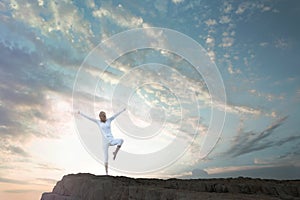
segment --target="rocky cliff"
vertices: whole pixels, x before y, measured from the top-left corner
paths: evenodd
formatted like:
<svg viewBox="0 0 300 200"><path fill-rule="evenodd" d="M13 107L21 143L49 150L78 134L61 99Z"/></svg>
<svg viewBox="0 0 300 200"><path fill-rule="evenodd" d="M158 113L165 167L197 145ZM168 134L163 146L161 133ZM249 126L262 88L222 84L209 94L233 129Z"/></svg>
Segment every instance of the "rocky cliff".
<svg viewBox="0 0 300 200"><path fill-rule="evenodd" d="M71 174L65 176L57 183L52 192L42 194L41 200L91 200L114 199L118 200L127 199L177 199L220 199L224 200L235 199L247 200L262 199L270 200L281 199L300 199L300 180L286 181L254 179L246 178L212 179L192 179L188 180L176 179L160 180L162 179L137 179L125 177L101 176L97 176L90 174Z"/></svg>

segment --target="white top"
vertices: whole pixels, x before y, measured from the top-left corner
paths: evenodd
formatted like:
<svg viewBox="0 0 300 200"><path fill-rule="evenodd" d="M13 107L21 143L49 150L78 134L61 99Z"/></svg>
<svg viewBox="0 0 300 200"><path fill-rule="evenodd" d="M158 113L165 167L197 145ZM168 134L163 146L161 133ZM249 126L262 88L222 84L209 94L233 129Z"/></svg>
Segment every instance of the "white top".
<svg viewBox="0 0 300 200"><path fill-rule="evenodd" d="M106 120L106 122L102 122L98 119L95 119L88 116L80 112L80 116L81 115L86 118L96 123L100 129L104 140L106 140L106 142L110 142L114 139L112 134L111 131L111 124L112 120L113 120L120 114L126 110L124 108L123 110L117 113L111 117Z"/></svg>

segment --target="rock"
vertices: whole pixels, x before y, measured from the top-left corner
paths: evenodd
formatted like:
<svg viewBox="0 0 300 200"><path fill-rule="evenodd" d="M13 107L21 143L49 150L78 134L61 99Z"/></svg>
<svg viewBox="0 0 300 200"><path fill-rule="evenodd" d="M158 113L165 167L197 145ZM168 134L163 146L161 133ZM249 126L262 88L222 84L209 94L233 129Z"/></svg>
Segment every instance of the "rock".
<svg viewBox="0 0 300 200"><path fill-rule="evenodd" d="M41 199L54 200L79 200L78 198L70 196L66 196L53 193L43 193Z"/></svg>
<svg viewBox="0 0 300 200"><path fill-rule="evenodd" d="M228 191L227 187L223 184L219 184L219 183L215 185L215 192L220 193L224 193L228 192Z"/></svg>
<svg viewBox="0 0 300 200"><path fill-rule="evenodd" d="M71 174L63 177L62 180L57 182L52 192L42 194L41 200L87 200L110 199L114 200L131 199L142 199L146 200L159 199L163 200L172 199L184 200L187 199L225 199L223 200L236 199L246 200L263 199L271 200L280 199L300 199L300 180L288 181L254 179L241 177L233 179L193 179L189 180L179 179L170 179L166 180L156 179L137 179L125 177L101 176L97 176L90 174Z"/></svg>

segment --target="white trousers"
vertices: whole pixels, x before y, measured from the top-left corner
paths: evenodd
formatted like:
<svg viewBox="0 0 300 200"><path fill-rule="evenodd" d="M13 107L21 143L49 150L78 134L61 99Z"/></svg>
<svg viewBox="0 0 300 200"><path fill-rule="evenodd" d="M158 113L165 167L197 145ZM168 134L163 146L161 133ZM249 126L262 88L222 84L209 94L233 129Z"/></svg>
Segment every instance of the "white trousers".
<svg viewBox="0 0 300 200"><path fill-rule="evenodd" d="M108 150L109 146L113 146L117 145L118 146L122 146L122 145L124 141L123 139L113 139L109 142L103 141L104 142L103 146L104 158L104 162L107 163L108 163Z"/></svg>

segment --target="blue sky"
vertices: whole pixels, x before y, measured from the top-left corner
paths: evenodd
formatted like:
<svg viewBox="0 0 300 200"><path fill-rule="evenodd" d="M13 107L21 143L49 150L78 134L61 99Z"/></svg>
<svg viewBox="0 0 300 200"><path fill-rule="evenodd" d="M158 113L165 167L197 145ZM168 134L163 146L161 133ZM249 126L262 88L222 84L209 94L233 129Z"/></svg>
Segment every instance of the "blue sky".
<svg viewBox="0 0 300 200"><path fill-rule="evenodd" d="M140 151L150 152L160 148L176 128L176 122L181 117L178 110L180 105L187 115L179 132L183 138L188 139L190 132L196 130L198 134L194 144L175 162L167 167L149 174L123 173L117 170L112 170L112 175L121 175L166 178L170 177L183 178L246 176L265 178L288 179L300 178L300 136L299 132L300 74L299 58L300 52L300 30L299 26L300 2L296 0L214 1L161 0L153 1L98 1L94 0L80 1L35 1L5 0L0 2L0 95L0 135L0 199L18 199L20 195L26 199L39 198L42 191L49 191L64 174L83 172L98 174L104 174L103 166L89 154L78 136L78 131L86 130L94 136L99 134L97 127L73 114L73 100L74 86L80 73L82 88L78 89L76 99L84 105L93 105L97 116L98 109L105 109L110 116L115 110L111 108L111 97L116 90L110 90L119 84L122 92L130 91L136 82L148 77L150 82L159 79L155 66L142 68L143 72L135 71L136 66L151 63L159 63L170 66L163 77L166 85L146 84L142 87L124 104L125 98L115 103L118 107L126 105L130 114L122 116L126 122L126 116L138 121L140 127L146 127L151 122L162 123L159 113L166 113L161 117L168 117L165 124L166 138L155 139L155 145L149 140L149 147ZM201 76L197 76L193 67L176 55L153 49L134 51L119 57L101 78L101 70L95 66L81 67L84 60L97 45L118 33L136 28L161 27L177 31L186 35L197 42L205 49L212 63L215 63L223 81L227 99L218 105L226 105L226 116L224 126L217 144L209 155L202 160L199 155L200 150L199 145L208 130L211 113L209 102L209 94ZM123 154L137 150L129 145L123 147ZM117 122L114 127L118 136L123 137ZM193 100L188 94L198 94ZM184 101L179 104L176 94ZM97 103L90 101L90 97L95 97ZM200 115L195 117L195 111L199 111ZM151 120L147 116L157 117ZM127 79L121 79L126 75Z"/></svg>

